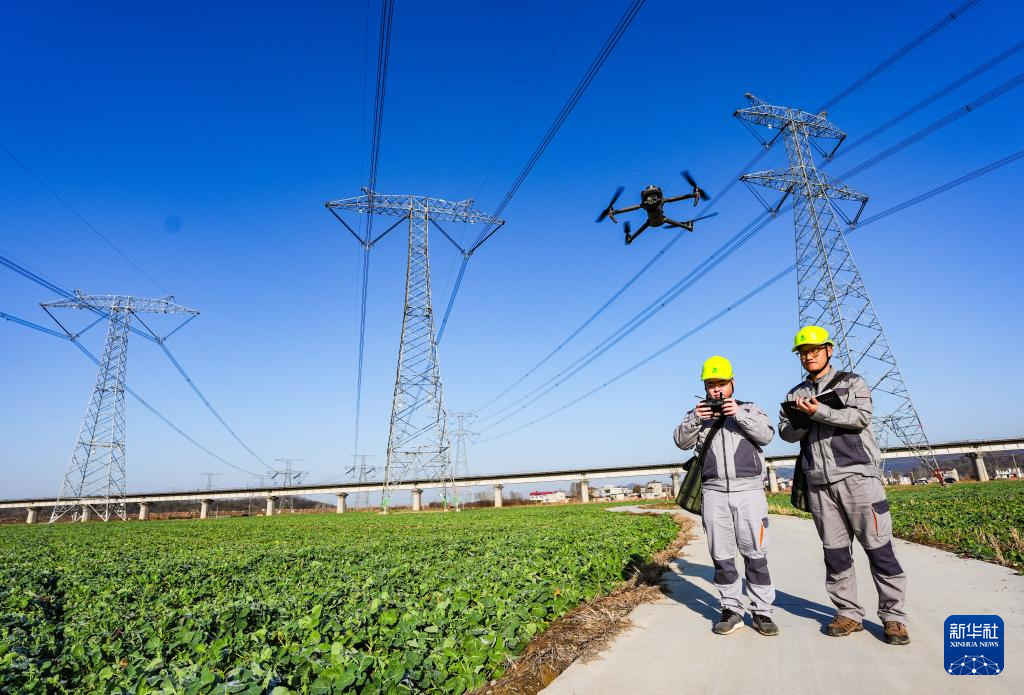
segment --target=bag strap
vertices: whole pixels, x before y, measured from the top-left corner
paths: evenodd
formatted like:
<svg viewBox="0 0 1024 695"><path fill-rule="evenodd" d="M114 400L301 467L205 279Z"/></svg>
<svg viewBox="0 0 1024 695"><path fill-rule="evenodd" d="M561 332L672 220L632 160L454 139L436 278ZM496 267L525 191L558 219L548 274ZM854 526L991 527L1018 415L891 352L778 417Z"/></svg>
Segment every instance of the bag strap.
<svg viewBox="0 0 1024 695"><path fill-rule="evenodd" d="M726 417L724 415L717 418L716 422L712 426L702 445L701 450L698 454L694 465L698 471L702 471L705 457L715 436L724 424Z"/></svg>

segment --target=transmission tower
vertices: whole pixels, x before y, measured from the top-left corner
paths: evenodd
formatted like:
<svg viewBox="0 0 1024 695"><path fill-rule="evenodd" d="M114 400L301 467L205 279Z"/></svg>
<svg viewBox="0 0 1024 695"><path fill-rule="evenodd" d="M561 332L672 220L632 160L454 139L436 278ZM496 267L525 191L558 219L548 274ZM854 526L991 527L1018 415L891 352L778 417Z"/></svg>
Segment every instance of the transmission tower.
<svg viewBox="0 0 1024 695"><path fill-rule="evenodd" d="M921 422L848 244L840 220L851 226L855 226L868 200L867 196L820 172L815 165L812 147L826 158L831 158L847 135L828 120L824 112L817 115L791 108L770 105L747 93L751 106L734 112L743 122L770 128L784 139L790 165L788 169L748 173L740 178L745 182L783 191L783 197L773 207L757 196L772 214L777 214L786 198L792 196L795 228L799 325L826 325L831 327L835 343L835 357L845 371L853 371L863 376L872 388L874 404L873 429L884 451L893 437L906 446L931 470L938 471L938 467ZM854 201L860 204L852 220L835 201ZM834 140L836 145L828 152L821 148L817 140Z"/></svg>
<svg viewBox="0 0 1024 695"><path fill-rule="evenodd" d="M367 459L374 456L369 454L352 454L353 460L353 466L345 471L346 475L354 476L360 484L367 484L370 480L369 476L377 471L377 467L368 466ZM362 508L369 508L369 492L364 491L359 493L356 501L355 506Z"/></svg>
<svg viewBox="0 0 1024 695"><path fill-rule="evenodd" d="M274 460L284 465L283 469L275 470L270 476L271 481L277 482L283 487L292 487L301 484L301 477L310 471L295 470L294 465L304 460L299 458L277 458ZM286 508L294 510L294 496L286 496L281 507L283 511Z"/></svg>
<svg viewBox="0 0 1024 695"><path fill-rule="evenodd" d="M214 472L203 472L199 474L206 479L206 490L213 490L213 477L219 477L223 474Z"/></svg>
<svg viewBox="0 0 1024 695"><path fill-rule="evenodd" d="M387 512L394 488L410 478L430 480L441 484L442 499L450 499L453 488L453 472L447 431L432 305L428 245L429 228L432 223L466 258L471 252L462 248L438 223L445 222L474 223L501 225L501 220L472 209L472 200L452 202L430 197L403 195L382 195L365 188L363 196L327 202L326 206L366 249L371 247L399 225L403 219L408 219L408 256L404 311L383 484L382 511ZM374 239L362 239L340 216L342 211L399 217L398 221Z"/></svg>
<svg viewBox="0 0 1024 695"><path fill-rule="evenodd" d="M50 519L51 524L71 511L73 520L85 520L93 513L108 522L113 514L126 521L125 403L124 399L128 337L133 317L161 343L200 312L174 303L172 295L157 300L117 295L85 295L76 290L74 297L41 304L43 308L73 341L104 319L109 319L108 331L95 386ZM98 318L80 333L71 333L49 310L65 308L87 310L97 314ZM164 337L157 336L140 317L142 313L169 314L185 314L189 317Z"/></svg>
<svg viewBox="0 0 1024 695"><path fill-rule="evenodd" d="M454 412L449 414L450 426L454 438L455 452L454 477L468 477L468 448L470 443L478 437L479 433L467 429L467 425L471 425L477 418L476 413L464 412ZM458 504L458 498L456 494L456 504Z"/></svg>

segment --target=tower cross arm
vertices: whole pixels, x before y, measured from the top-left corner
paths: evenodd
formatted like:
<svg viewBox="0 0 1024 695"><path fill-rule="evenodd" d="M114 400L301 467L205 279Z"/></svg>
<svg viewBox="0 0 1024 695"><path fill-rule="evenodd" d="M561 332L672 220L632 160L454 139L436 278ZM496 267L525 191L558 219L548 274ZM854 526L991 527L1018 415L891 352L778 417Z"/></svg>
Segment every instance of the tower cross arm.
<svg viewBox="0 0 1024 695"><path fill-rule="evenodd" d="M130 310L135 313L186 314L198 315L200 311L175 303L173 296L169 295L162 298L144 298L122 295L86 295L77 291L74 297L43 303L43 308L63 308L84 309L96 311L105 311Z"/></svg>
<svg viewBox="0 0 1024 695"><path fill-rule="evenodd" d="M424 196L381 194L371 192L364 195L330 201L324 204L328 209L361 213L405 217L411 214L418 216L424 215L436 221L441 221L500 225L505 223L499 218L472 208L474 200L452 201Z"/></svg>
<svg viewBox="0 0 1024 695"><path fill-rule="evenodd" d="M845 132L840 129L828 120L825 113L813 114L800 110L787 107L771 105L748 93L745 97L751 102L751 106L734 112L734 117L751 123L769 128L781 130L788 127L793 130L798 128L809 136L841 140L845 138Z"/></svg>
<svg viewBox="0 0 1024 695"><path fill-rule="evenodd" d="M818 171L813 172L813 179L809 172L801 173L790 170L770 170L745 174L740 177L741 181L787 192L792 192L805 184L805 176L812 188L812 194L819 198L825 195L846 200L852 200L864 203L868 202L868 197L849 186Z"/></svg>

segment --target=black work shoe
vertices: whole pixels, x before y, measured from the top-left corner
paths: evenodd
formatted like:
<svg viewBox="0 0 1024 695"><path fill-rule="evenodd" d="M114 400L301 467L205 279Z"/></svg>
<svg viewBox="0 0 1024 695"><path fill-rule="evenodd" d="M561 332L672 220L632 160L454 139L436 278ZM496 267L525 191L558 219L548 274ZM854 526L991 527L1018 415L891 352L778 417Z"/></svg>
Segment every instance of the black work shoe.
<svg viewBox="0 0 1024 695"><path fill-rule="evenodd" d="M895 645L904 645L909 644L910 640L906 625L897 621L885 621L884 628L885 639L887 643Z"/></svg>
<svg viewBox="0 0 1024 695"><path fill-rule="evenodd" d="M744 626L742 615L727 608L722 610L721 619L713 628L713 632L720 635L728 635L740 629Z"/></svg>
<svg viewBox="0 0 1024 695"><path fill-rule="evenodd" d="M864 630L863 624L848 617L839 615L827 626L827 634L834 637L843 637Z"/></svg>
<svg viewBox="0 0 1024 695"><path fill-rule="evenodd" d="M779 628L772 620L770 616L753 613L752 616L752 627L761 634L767 636L774 636L779 634Z"/></svg>

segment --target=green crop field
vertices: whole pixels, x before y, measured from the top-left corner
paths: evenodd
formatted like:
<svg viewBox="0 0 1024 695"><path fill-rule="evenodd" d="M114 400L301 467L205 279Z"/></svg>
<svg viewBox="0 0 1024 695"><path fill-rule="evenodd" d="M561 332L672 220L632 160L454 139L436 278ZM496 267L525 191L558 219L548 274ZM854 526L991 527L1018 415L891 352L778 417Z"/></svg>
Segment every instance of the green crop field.
<svg viewBox="0 0 1024 695"><path fill-rule="evenodd" d="M936 484L888 489L895 536L909 540L940 546L968 556L998 562L1024 572L1024 481L993 481L984 483L957 483L944 488ZM809 516L793 509L789 501L789 493L779 493L767 497L775 511Z"/></svg>
<svg viewBox="0 0 1024 695"><path fill-rule="evenodd" d="M500 675L509 657L520 653L529 639L579 603L607 591L623 579L631 563L647 559L677 536L678 527L669 517L612 514L596 507L571 506L420 514L352 514L216 520L0 527L0 692L105 693L229 693L466 691Z"/></svg>

